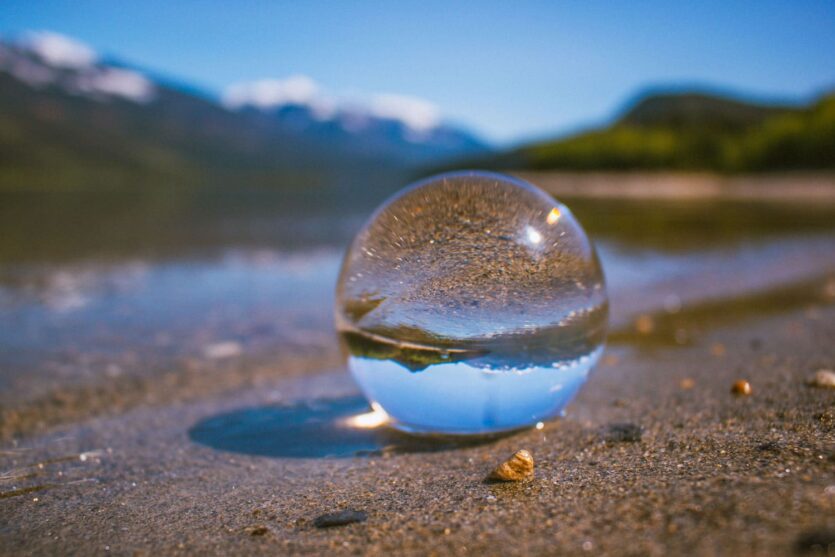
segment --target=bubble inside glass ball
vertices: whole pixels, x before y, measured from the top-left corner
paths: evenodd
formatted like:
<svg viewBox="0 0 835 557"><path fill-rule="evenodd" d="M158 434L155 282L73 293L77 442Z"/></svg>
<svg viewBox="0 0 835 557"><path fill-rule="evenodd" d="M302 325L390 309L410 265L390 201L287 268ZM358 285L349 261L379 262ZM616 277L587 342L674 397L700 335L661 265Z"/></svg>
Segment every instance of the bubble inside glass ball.
<svg viewBox="0 0 835 557"><path fill-rule="evenodd" d="M356 236L344 260L337 287L336 326L349 353L349 370L370 402L386 411L396 427L409 431L455 434L477 434L522 428L560 414L584 382L602 352L607 323L608 304L603 275L592 244L568 208L534 186L506 176L486 173L453 173L434 177L403 190L379 208Z"/></svg>

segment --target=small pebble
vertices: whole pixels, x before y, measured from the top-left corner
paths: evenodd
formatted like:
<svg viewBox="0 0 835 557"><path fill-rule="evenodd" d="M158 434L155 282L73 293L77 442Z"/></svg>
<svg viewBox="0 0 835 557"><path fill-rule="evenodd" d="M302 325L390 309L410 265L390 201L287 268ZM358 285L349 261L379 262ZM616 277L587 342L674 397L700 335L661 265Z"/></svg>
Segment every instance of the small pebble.
<svg viewBox="0 0 835 557"><path fill-rule="evenodd" d="M606 425L603 432L603 440L610 442L637 442L641 441L643 431L640 425L632 423L614 423Z"/></svg>
<svg viewBox="0 0 835 557"><path fill-rule="evenodd" d="M239 356L243 353L243 347L239 342L233 341L225 341L207 345L203 349L204 356L208 359L224 359Z"/></svg>
<svg viewBox="0 0 835 557"><path fill-rule="evenodd" d="M695 381L691 378L685 378L681 380L679 385L682 390L689 390L694 388L695 386Z"/></svg>
<svg viewBox="0 0 835 557"><path fill-rule="evenodd" d="M811 377L807 381L807 385L818 388L835 388L835 371L827 369L820 369Z"/></svg>
<svg viewBox="0 0 835 557"><path fill-rule="evenodd" d="M731 386L731 393L737 396L748 396L752 394L752 389L751 385L748 381L744 380L738 380Z"/></svg>
<svg viewBox="0 0 835 557"><path fill-rule="evenodd" d="M835 411L828 409L824 411L816 414L815 413L814 417L817 421L824 425L829 426L835 426Z"/></svg>
<svg viewBox="0 0 835 557"><path fill-rule="evenodd" d="M526 450L520 450L515 453L507 460L499 465L487 478L490 481L506 482L521 481L532 477L534 472L534 461L530 452Z"/></svg>
<svg viewBox="0 0 835 557"><path fill-rule="evenodd" d="M350 510L351 509L337 512L324 514L317 517L313 523L316 528L326 528L346 525L354 523L363 522L367 520L367 515L364 511Z"/></svg>
<svg viewBox="0 0 835 557"><path fill-rule="evenodd" d="M770 452L779 452L781 447L777 441L767 441L757 445L757 450L761 451Z"/></svg>
<svg viewBox="0 0 835 557"><path fill-rule="evenodd" d="M648 334L652 333L655 327L654 320L651 315L645 314L641 314L635 321L635 327L638 333L643 334Z"/></svg>
<svg viewBox="0 0 835 557"><path fill-rule="evenodd" d="M268 531L267 527L263 525L257 525L253 526L250 526L244 529L244 532L252 536L261 536L265 535Z"/></svg>
<svg viewBox="0 0 835 557"><path fill-rule="evenodd" d="M716 357L723 357L726 353L726 348L724 344L720 343L714 343L710 349L711 354Z"/></svg>

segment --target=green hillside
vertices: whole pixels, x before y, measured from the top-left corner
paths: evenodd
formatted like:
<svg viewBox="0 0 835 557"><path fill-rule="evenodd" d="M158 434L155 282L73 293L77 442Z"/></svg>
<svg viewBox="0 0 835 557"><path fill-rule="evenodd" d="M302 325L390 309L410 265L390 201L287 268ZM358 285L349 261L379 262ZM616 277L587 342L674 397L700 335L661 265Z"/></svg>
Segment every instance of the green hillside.
<svg viewBox="0 0 835 557"><path fill-rule="evenodd" d="M205 100L171 90L162 90L160 102L145 105L119 100L99 102L67 94L55 88L33 89L0 72L0 191L77 191L88 190L127 191L139 188L203 187L235 181L252 185L280 182L308 186L319 184L328 178L317 166L316 159L305 151L305 147L247 126L240 119Z"/></svg>
<svg viewBox="0 0 835 557"><path fill-rule="evenodd" d="M825 95L807 107L767 106L705 94L682 93L647 96L630 108L610 126L559 139L531 144L476 162L480 166L489 166L495 168L589 170L705 170L727 172L786 170L815 170L835 168L835 93Z"/></svg>

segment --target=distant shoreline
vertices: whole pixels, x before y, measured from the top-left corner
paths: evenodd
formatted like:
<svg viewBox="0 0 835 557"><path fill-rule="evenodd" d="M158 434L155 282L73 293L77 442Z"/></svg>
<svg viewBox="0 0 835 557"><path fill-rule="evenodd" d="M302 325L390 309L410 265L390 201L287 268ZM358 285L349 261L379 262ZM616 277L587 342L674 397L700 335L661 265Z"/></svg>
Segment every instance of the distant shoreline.
<svg viewBox="0 0 835 557"><path fill-rule="evenodd" d="M508 171L513 175L537 185L555 196L593 198L659 199L668 200L726 200L777 201L804 203L835 203L835 173L787 173L751 174L731 176L707 173L659 172L589 172L585 173L557 171Z"/></svg>

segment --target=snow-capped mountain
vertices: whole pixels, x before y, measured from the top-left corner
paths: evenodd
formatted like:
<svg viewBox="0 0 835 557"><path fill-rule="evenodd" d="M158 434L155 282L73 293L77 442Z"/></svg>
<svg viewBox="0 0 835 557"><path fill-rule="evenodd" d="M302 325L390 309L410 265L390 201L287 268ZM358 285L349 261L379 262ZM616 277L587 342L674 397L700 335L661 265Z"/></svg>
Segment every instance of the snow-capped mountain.
<svg viewBox="0 0 835 557"><path fill-rule="evenodd" d="M21 44L0 44L0 69L35 89L56 86L71 94L87 96L92 99L102 101L112 97L125 99L140 103L147 103L154 99L156 91L152 81L139 72L129 69L100 63L95 52L85 45L58 34L47 32L40 32L29 35Z"/></svg>
<svg viewBox="0 0 835 557"><path fill-rule="evenodd" d="M300 75L281 80L269 79L233 85L227 88L221 101L228 109L251 116L261 115L288 129L316 137L322 141L341 144L352 153L359 156L381 155L414 163L435 163L444 158L452 158L483 151L485 146L471 135L444 122L437 107L424 100L403 95L379 94L363 99L340 98L326 93L309 77Z"/></svg>
<svg viewBox="0 0 835 557"><path fill-rule="evenodd" d="M348 99L325 94L310 78L297 76L281 80L265 80L230 86L220 98L159 78L138 68L103 58L81 42L54 33L38 32L14 42L0 42L0 132L10 127L15 133L0 133L0 150L20 155L0 161L0 188L9 186L8 177L39 180L119 183L139 181L137 177L148 176L159 182L256 182L259 186L290 175L298 182L327 183L350 176L361 178L372 170L414 168L421 165L437 165L456 158L485 152L486 146L474 136L443 121L437 108L424 100L389 94Z"/></svg>
<svg viewBox="0 0 835 557"><path fill-rule="evenodd" d="M392 94L375 94L364 100L339 97L327 94L309 76L298 75L283 79L266 79L253 82L236 84L227 88L222 98L223 104L233 110L254 109L266 112L280 112L284 108L304 109L316 123L336 122L347 131L356 133L382 123L400 126L406 139L417 143L429 140L442 129L448 128L442 120L439 109L428 101L411 96Z"/></svg>

